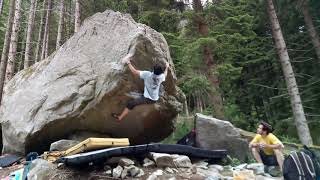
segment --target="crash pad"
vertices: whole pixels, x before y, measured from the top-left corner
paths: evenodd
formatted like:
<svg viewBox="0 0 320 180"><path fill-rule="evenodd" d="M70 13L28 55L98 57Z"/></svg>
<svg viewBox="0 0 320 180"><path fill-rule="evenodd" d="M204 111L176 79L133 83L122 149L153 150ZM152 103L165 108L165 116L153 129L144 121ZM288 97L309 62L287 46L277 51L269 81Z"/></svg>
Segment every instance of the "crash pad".
<svg viewBox="0 0 320 180"><path fill-rule="evenodd" d="M12 154L6 154L0 157L0 167L6 167L10 166L16 162L17 162L22 158Z"/></svg>
<svg viewBox="0 0 320 180"><path fill-rule="evenodd" d="M61 157L65 156L65 151L51 151L47 152L44 152L43 155L43 159L44 159L50 162L54 162Z"/></svg>
<svg viewBox="0 0 320 180"><path fill-rule="evenodd" d="M128 155L132 156L145 154L151 152L163 153L176 154L186 155L191 157L204 158L218 161L226 157L228 151L224 150L209 150L198 148L193 147L185 145L161 144L156 143L154 144L146 144L133 146L112 148L104 149L83 153L67 156L61 158L56 161L62 162L70 166L84 166L90 164L91 162L95 162L104 161L108 158L119 156L124 156Z"/></svg>
<svg viewBox="0 0 320 180"><path fill-rule="evenodd" d="M65 155L73 155L78 153L92 150L101 149L109 147L119 147L128 146L130 145L129 140L128 138L89 138L72 147L65 151Z"/></svg>
<svg viewBox="0 0 320 180"><path fill-rule="evenodd" d="M100 149L103 149L111 147L119 147L128 146L130 145L129 140L128 138L89 138L72 147L65 151L52 151L44 152L43 157L43 159L48 160L46 161L54 162L58 159L62 157L77 154L82 152Z"/></svg>

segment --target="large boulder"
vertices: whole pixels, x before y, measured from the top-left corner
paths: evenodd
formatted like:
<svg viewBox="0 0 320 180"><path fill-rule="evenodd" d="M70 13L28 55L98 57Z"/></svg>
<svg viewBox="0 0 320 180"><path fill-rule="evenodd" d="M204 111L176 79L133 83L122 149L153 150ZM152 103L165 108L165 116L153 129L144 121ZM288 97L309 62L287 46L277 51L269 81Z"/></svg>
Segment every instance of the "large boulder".
<svg viewBox="0 0 320 180"><path fill-rule="evenodd" d="M121 123L111 117L111 112L120 113L125 106L128 100L138 93L143 93L143 81L133 76L127 66L121 59L129 53L134 54L133 65L139 70L151 70L154 63L165 64L166 61L172 64L167 43L162 35L149 27L135 22L130 16L108 10L102 13L98 13L86 19L79 31L72 36L62 47L46 59L20 72L5 86L3 99L0 111L0 119L2 124L3 152L14 152L24 154L31 151L37 151L48 150L50 143L67 137L74 133L83 131L104 134L108 137L129 137L131 144L136 144L161 141L173 131L173 120L181 108L182 94L175 85L176 78L173 65L165 81L162 95L158 103L151 105L142 105L135 108Z"/></svg>
<svg viewBox="0 0 320 180"><path fill-rule="evenodd" d="M214 150L219 149L226 149L231 156L236 158L243 162L247 160L249 156L249 152L248 143L245 139L241 138L241 135L238 129L233 126L229 121L225 121L217 119L197 113L195 119L196 117L196 146L202 148Z"/></svg>

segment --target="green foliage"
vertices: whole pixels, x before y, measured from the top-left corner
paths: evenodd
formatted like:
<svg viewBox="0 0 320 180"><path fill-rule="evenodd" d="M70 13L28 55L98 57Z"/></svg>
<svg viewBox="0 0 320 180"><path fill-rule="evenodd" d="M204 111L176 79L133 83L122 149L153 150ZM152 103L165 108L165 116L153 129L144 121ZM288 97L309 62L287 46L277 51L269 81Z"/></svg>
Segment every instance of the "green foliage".
<svg viewBox="0 0 320 180"><path fill-rule="evenodd" d="M180 20L180 14L175 11L161 10L159 15L160 17L160 24L159 26L160 32L177 32L177 27Z"/></svg>
<svg viewBox="0 0 320 180"><path fill-rule="evenodd" d="M291 137L287 135L284 135L279 137L280 138L282 142L293 143L300 143L298 139L294 137Z"/></svg>
<svg viewBox="0 0 320 180"><path fill-rule="evenodd" d="M140 16L138 21L141 23L145 24L160 32L176 32L177 30L177 26L179 22L179 14L176 12L174 11L162 10L160 11L144 11L141 16Z"/></svg>
<svg viewBox="0 0 320 180"><path fill-rule="evenodd" d="M231 160L230 165L234 167L235 167L241 164L241 161L239 159L235 158L230 157L232 158L229 160Z"/></svg>
<svg viewBox="0 0 320 180"><path fill-rule="evenodd" d="M171 144L176 144L178 140L179 140L187 134L193 129L193 117L181 117L177 119L177 123L175 125L175 129L173 133L168 137L162 141L162 143Z"/></svg>
<svg viewBox="0 0 320 180"><path fill-rule="evenodd" d="M259 120L266 120L275 127L275 133L287 141L297 141L297 134L293 121L290 101L278 56L273 40L268 16L266 12L266 5L264 0L233 0L213 1L205 6L203 13L196 14L191 8L182 12L177 10L177 2L173 0L89 0L81 2L81 21L98 12L102 12L108 9L128 13L138 22L143 23L162 33L167 40L177 76L177 83L186 95L189 107L194 112L199 111L196 106L201 106L204 114L213 114L214 105L210 100L209 95L218 92L223 96L225 118L237 126L244 129L254 131ZM304 108L315 142L319 144L320 115L318 111L320 107L320 81L319 60L316 56L312 43L305 25L300 5L294 0L279 0L274 1L289 54L302 99ZM204 60L203 46L209 47L214 61L211 72L218 76L219 89L214 89L205 72L208 67ZM49 42L50 52L55 51L55 40L57 32L58 18L58 4L54 2L52 16L50 22L50 37ZM74 9L72 1L66 1L66 9L65 40L72 36L74 27L72 17ZM308 0L309 6L317 32L320 33L320 0ZM208 26L208 36L201 36L194 19L199 15L203 16ZM4 37L8 12L8 1L4 1L3 13L0 17L0 37ZM27 23L22 23L18 48L19 53L18 57L22 59L24 48L25 34L27 27ZM178 123L175 135L175 140L191 128L188 124ZM22 22L26 22L30 1L23 1ZM40 23L40 13L36 14L36 24ZM34 36L38 34L39 26L35 25ZM38 9L43 9L42 3L38 3ZM3 45L3 38L0 38L0 49Z"/></svg>
<svg viewBox="0 0 320 180"><path fill-rule="evenodd" d="M145 11L139 19L139 22L147 25L158 31L160 30L160 16L158 12L152 11Z"/></svg>
<svg viewBox="0 0 320 180"><path fill-rule="evenodd" d="M197 95L207 97L208 95L212 90L210 83L208 80L205 76L197 75L199 76L195 75L191 77L189 78L191 79L185 79L184 82L180 85L182 90L186 95L187 96Z"/></svg>
<svg viewBox="0 0 320 180"><path fill-rule="evenodd" d="M220 88L224 90L226 93L230 93L231 94L230 96L234 93L233 88L235 88L236 80L237 82L240 78L242 67L235 67L231 64L227 63L223 64L221 64L217 66L216 72L218 76L221 83L220 84Z"/></svg>

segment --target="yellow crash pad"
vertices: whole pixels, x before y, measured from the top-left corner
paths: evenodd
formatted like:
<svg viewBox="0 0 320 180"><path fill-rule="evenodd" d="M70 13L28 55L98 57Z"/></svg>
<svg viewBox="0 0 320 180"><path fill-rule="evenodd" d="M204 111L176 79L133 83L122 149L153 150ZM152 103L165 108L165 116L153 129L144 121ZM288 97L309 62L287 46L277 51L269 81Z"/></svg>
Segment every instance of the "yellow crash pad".
<svg viewBox="0 0 320 180"><path fill-rule="evenodd" d="M58 151L44 152L43 157L44 159L48 161L53 162L60 158L65 156L77 154L86 151L101 149L107 148L110 147L118 147L129 146L129 139L127 138L89 138L72 147L65 151Z"/></svg>
<svg viewBox="0 0 320 180"><path fill-rule="evenodd" d="M65 156L65 151L53 151L49 152L44 152L44 155L43 153L42 158L50 162L54 162L61 157Z"/></svg>
<svg viewBox="0 0 320 180"><path fill-rule="evenodd" d="M130 145L129 140L128 138L89 138L72 147L65 151L65 155L72 155L77 154L81 152L93 150L102 149L110 147L119 147L128 146Z"/></svg>

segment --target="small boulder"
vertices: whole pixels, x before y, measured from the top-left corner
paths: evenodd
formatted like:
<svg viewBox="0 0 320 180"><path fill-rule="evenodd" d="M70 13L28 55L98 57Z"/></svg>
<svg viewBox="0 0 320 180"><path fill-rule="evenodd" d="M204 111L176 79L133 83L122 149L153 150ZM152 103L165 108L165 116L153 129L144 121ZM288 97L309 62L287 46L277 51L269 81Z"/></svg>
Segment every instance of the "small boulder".
<svg viewBox="0 0 320 180"><path fill-rule="evenodd" d="M209 176L214 177L220 178L222 177L218 170L214 169L204 170L206 169L197 168L197 174L202 175L204 175L206 177L211 177Z"/></svg>
<svg viewBox="0 0 320 180"><path fill-rule="evenodd" d="M72 140L63 139L58 141L57 141L51 144L50 147L50 151L64 151L74 146L79 143L80 143L80 141L76 141Z"/></svg>
<svg viewBox="0 0 320 180"><path fill-rule="evenodd" d="M175 167L175 162L174 164L173 158L170 154L160 153L151 153L150 152L151 156L156 163L157 167Z"/></svg>
<svg viewBox="0 0 320 180"><path fill-rule="evenodd" d="M161 179L158 177L163 175L163 171L159 169L157 170L150 175L147 179L148 180L156 180Z"/></svg>
<svg viewBox="0 0 320 180"><path fill-rule="evenodd" d="M140 169L137 167L133 165L132 165L127 168L128 170L128 176L135 177L139 174L141 169Z"/></svg>
<svg viewBox="0 0 320 180"><path fill-rule="evenodd" d="M266 173L264 171L264 164L262 163L251 163L253 164L248 164L246 168L254 171L256 175L257 174L258 175Z"/></svg>
<svg viewBox="0 0 320 180"><path fill-rule="evenodd" d="M154 167L156 165L155 162L147 158L146 157L143 161L143 167Z"/></svg>
<svg viewBox="0 0 320 180"><path fill-rule="evenodd" d="M265 166L265 172L269 174L274 177L282 176L280 175L282 174L279 167L279 166Z"/></svg>
<svg viewBox="0 0 320 180"><path fill-rule="evenodd" d="M216 169L220 172L224 170L224 167L220 165L214 164L213 165L209 165L208 168L210 169L214 168L212 169Z"/></svg>
<svg viewBox="0 0 320 180"><path fill-rule="evenodd" d="M50 175L49 174L55 169L55 165L45 160L41 159L37 159L33 161L32 162L31 167L29 172L27 176L28 179L37 180L45 180L49 179Z"/></svg>
<svg viewBox="0 0 320 180"><path fill-rule="evenodd" d="M188 156L182 155L179 156L173 160L173 161L175 165L175 167L191 167L192 165L191 161Z"/></svg>
<svg viewBox="0 0 320 180"><path fill-rule="evenodd" d="M104 172L106 173L104 174L111 176L112 174L112 170L108 170Z"/></svg>
<svg viewBox="0 0 320 180"><path fill-rule="evenodd" d="M112 174L113 177L115 178L119 178L121 176L123 169L121 166L117 166L117 167L113 169Z"/></svg>
<svg viewBox="0 0 320 180"><path fill-rule="evenodd" d="M121 158L119 161L119 165L123 167L133 165L135 164L134 161L130 160L132 159L125 158Z"/></svg>
<svg viewBox="0 0 320 180"><path fill-rule="evenodd" d="M196 141L197 147L213 150L226 149L231 156L236 158L243 162L247 160L249 156L249 152L248 143L245 139L241 138L239 130L232 125L229 121L220 120L212 117L207 116L197 113L195 119L196 117Z"/></svg>
<svg viewBox="0 0 320 180"><path fill-rule="evenodd" d="M140 168L138 175L134 176L138 178L144 176L145 174L143 170L141 169Z"/></svg>
<svg viewBox="0 0 320 180"><path fill-rule="evenodd" d="M208 169L208 163L203 161L200 161L194 164L197 168Z"/></svg>
<svg viewBox="0 0 320 180"><path fill-rule="evenodd" d="M128 174L128 169L126 166L121 173L120 177L122 178L120 179L124 179Z"/></svg>
<svg viewBox="0 0 320 180"><path fill-rule="evenodd" d="M151 156L156 163L157 167L176 167L187 168L192 166L191 160L190 160L188 156L183 155L179 155L175 154L173 155L162 153L151 153L150 152Z"/></svg>
<svg viewBox="0 0 320 180"><path fill-rule="evenodd" d="M112 138L112 136L106 134L100 133L89 131L77 131L75 132L69 136L68 135L68 139L81 142L89 138L95 137L98 138Z"/></svg>
<svg viewBox="0 0 320 180"><path fill-rule="evenodd" d="M246 163L242 164L241 164L233 168L235 170L242 170L246 168L248 164Z"/></svg>
<svg viewBox="0 0 320 180"><path fill-rule="evenodd" d="M166 167L165 169L165 173L166 172L170 174L173 174L174 172L170 167Z"/></svg>

